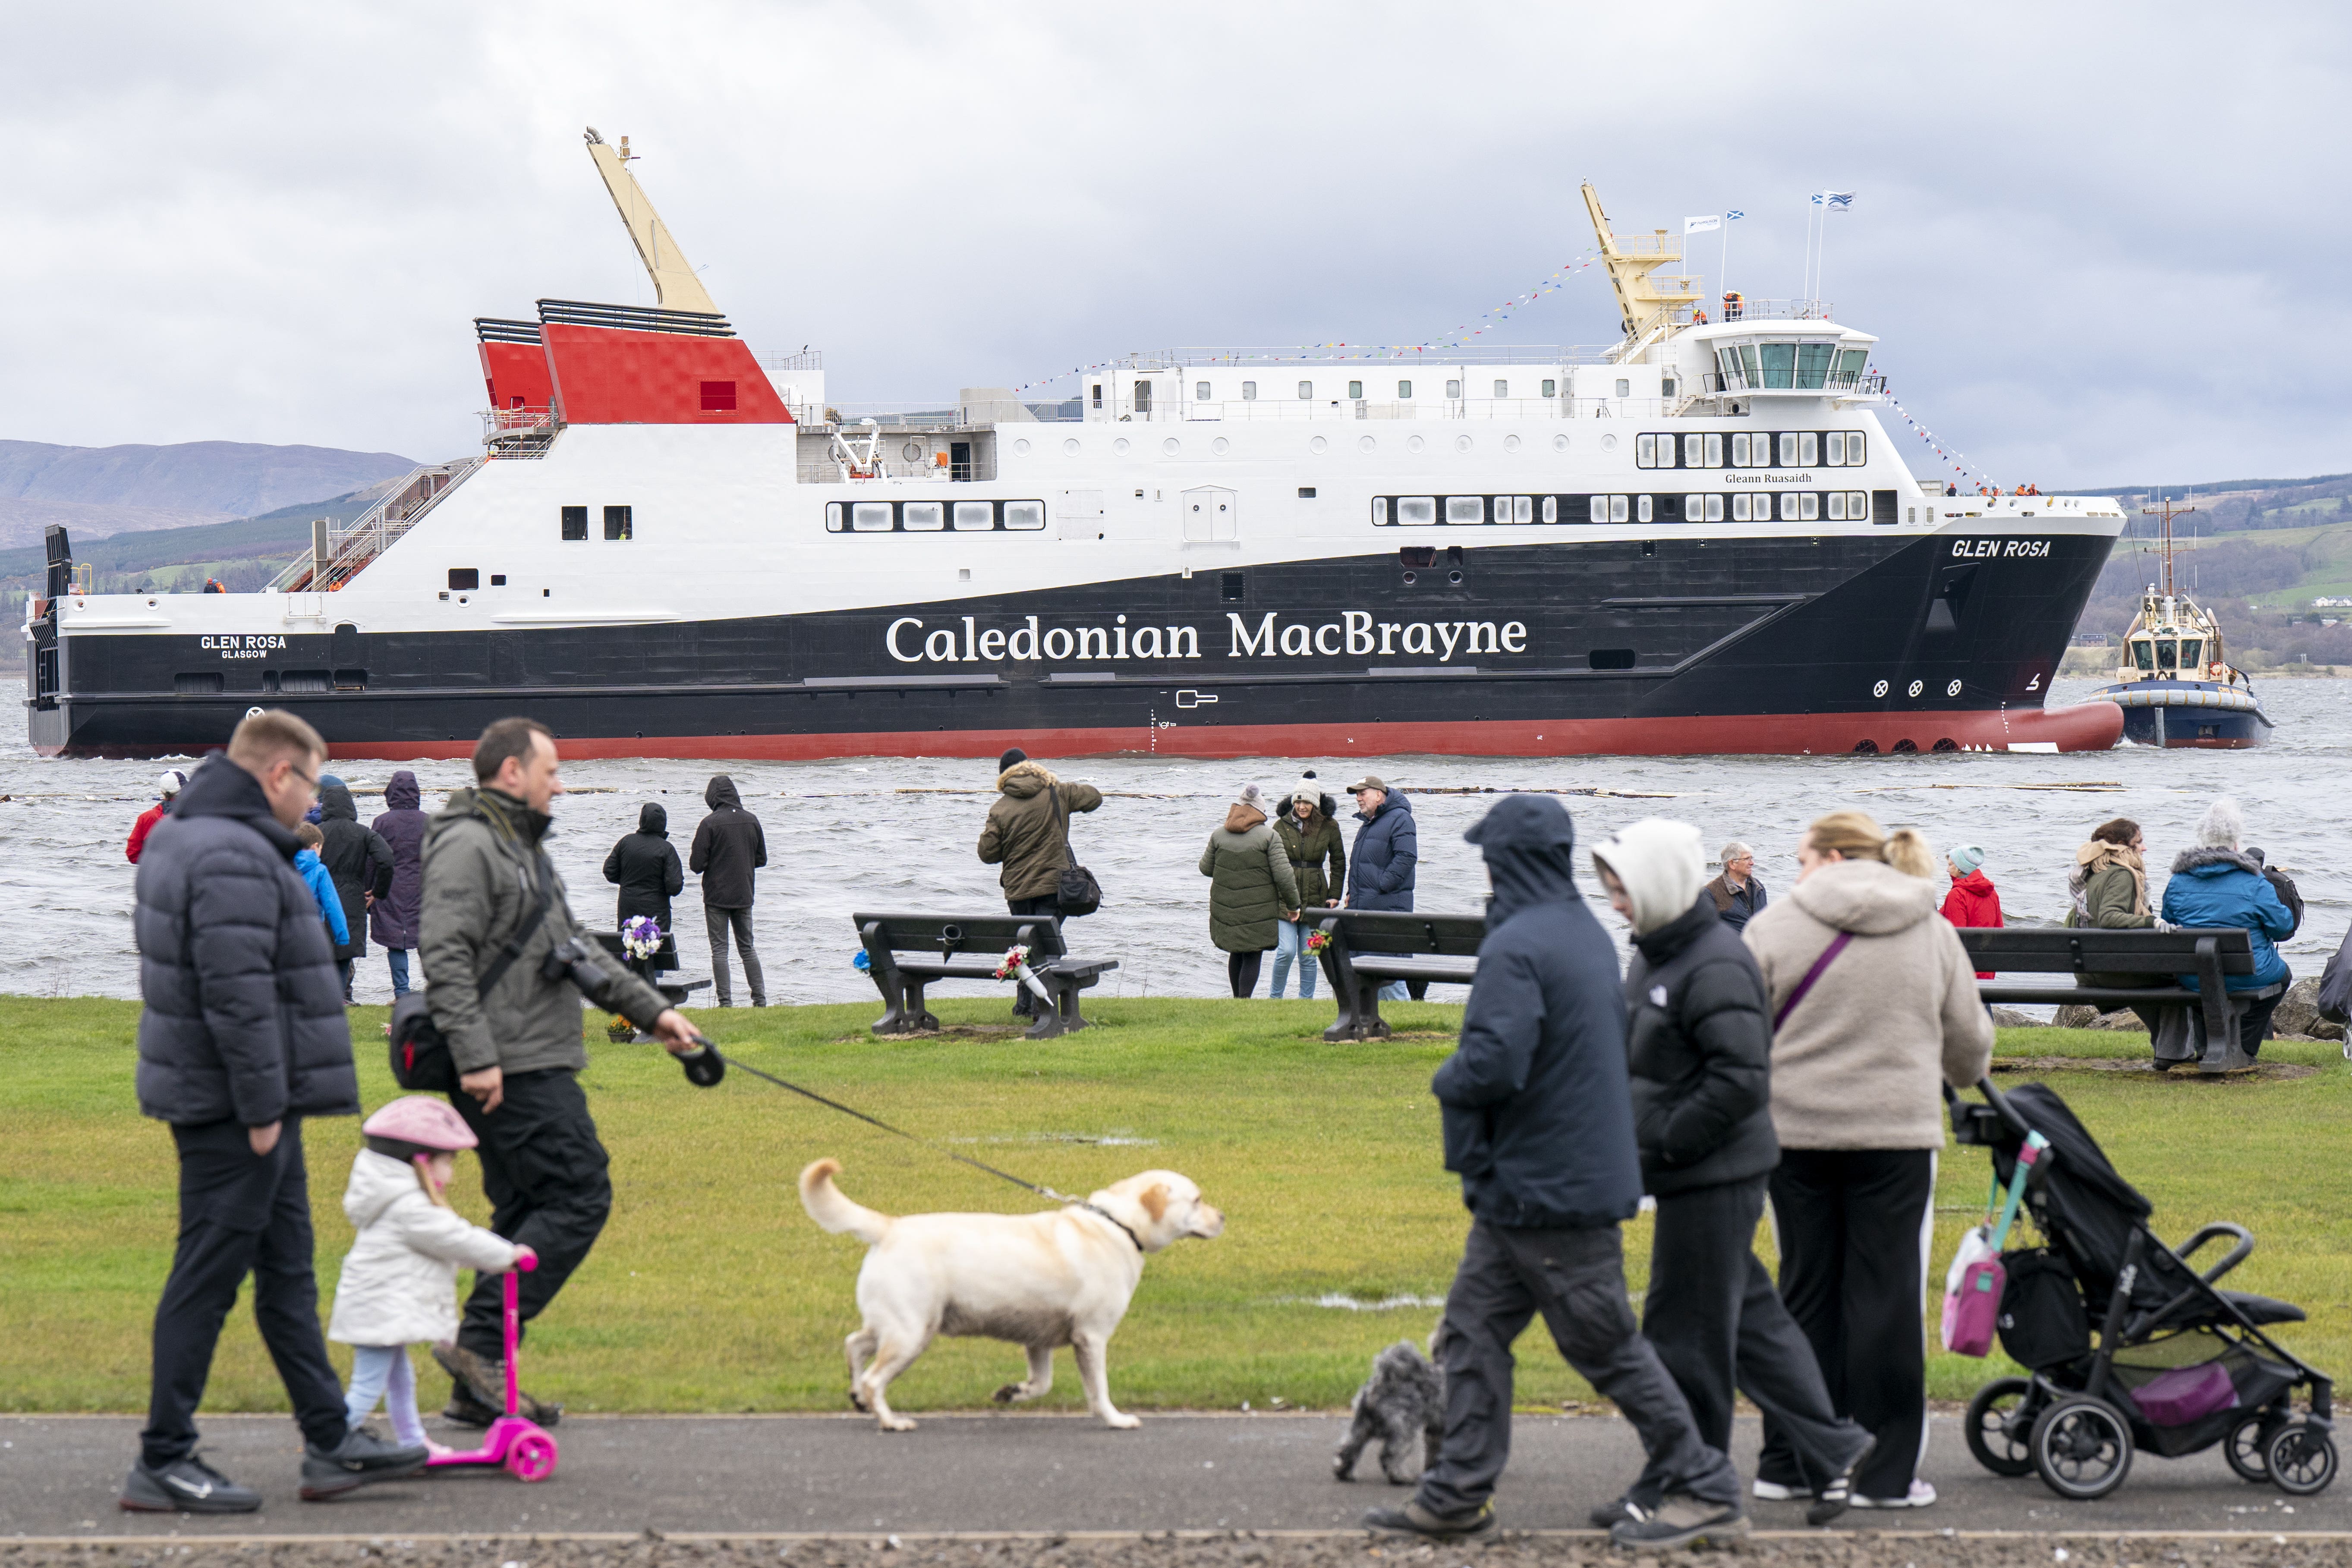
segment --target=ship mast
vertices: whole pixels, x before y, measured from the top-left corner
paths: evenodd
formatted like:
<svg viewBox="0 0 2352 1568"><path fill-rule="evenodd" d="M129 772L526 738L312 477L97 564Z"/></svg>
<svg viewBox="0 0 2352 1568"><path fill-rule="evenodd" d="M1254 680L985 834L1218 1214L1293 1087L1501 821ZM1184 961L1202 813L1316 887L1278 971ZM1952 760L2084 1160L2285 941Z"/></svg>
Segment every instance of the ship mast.
<svg viewBox="0 0 2352 1568"><path fill-rule="evenodd" d="M605 143L594 128L588 127L583 138L654 286L658 306L665 310L716 315L721 314L626 164L631 161L625 136L618 150Z"/></svg>
<svg viewBox="0 0 2352 1568"><path fill-rule="evenodd" d="M2160 498L2158 506L2140 508L2143 515L2158 516L2161 518L2160 551L2161 571L2161 595L2168 599L2174 597L2173 539L2172 523L2175 517L2188 515L2198 510L2195 507L2175 507L2168 498Z"/></svg>
<svg viewBox="0 0 2352 1568"><path fill-rule="evenodd" d="M1682 241L1659 229L1653 237L1621 239L1612 232L1592 184L1586 182L1580 187L1616 299L1629 349L1662 322L1671 322L1679 308L1697 303L1694 277L1674 276L1665 280L1676 287L1662 290L1651 274L1663 266L1682 261Z"/></svg>

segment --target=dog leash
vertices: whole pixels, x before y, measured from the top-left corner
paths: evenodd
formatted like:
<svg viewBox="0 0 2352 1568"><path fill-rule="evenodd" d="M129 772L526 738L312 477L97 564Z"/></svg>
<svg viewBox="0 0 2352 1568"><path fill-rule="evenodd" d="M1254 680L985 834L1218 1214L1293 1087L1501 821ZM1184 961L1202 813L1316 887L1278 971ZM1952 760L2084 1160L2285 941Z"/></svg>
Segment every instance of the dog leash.
<svg viewBox="0 0 2352 1568"><path fill-rule="evenodd" d="M1129 1238L1139 1253L1146 1251L1140 1238L1126 1223L1087 1200L1066 1194L1046 1185L1035 1184L898 1128L873 1116L737 1059L724 1057L715 1044L705 1039L701 1043L719 1061L815 1102L867 1123L886 1132L906 1140L1053 1201L1087 1210L1108 1221Z"/></svg>

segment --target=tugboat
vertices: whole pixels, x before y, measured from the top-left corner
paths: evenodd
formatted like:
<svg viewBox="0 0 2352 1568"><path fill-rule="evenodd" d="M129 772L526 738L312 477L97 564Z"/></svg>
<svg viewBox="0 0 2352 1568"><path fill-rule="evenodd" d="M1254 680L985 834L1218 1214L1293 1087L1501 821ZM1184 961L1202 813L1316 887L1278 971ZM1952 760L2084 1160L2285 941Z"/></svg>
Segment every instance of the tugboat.
<svg viewBox="0 0 2352 1568"><path fill-rule="evenodd" d="M2219 620L2175 588L2172 521L2196 509L2175 507L2167 500L2142 511L2161 518L2161 582L2151 585L2123 639L2123 655L2116 684L2101 688L2091 696L2117 703L2125 714L2124 739L2133 743L2163 748L2246 749L2264 745L2274 724L2262 711L2248 677L2227 662Z"/></svg>

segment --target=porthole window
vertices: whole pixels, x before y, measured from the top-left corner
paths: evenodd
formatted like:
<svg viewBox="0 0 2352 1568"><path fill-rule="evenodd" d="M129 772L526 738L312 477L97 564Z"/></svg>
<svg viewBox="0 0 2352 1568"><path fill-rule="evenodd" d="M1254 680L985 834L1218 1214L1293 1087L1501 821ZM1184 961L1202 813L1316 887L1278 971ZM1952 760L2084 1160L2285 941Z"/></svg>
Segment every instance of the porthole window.
<svg viewBox="0 0 2352 1568"><path fill-rule="evenodd" d="M909 502L904 504L901 513L902 526L908 531L936 531L944 530L944 503L937 501Z"/></svg>
<svg viewBox="0 0 2352 1568"><path fill-rule="evenodd" d="M921 442L909 440L902 447L902 458L911 464L919 463L925 455L925 448Z"/></svg>
<svg viewBox="0 0 2352 1568"><path fill-rule="evenodd" d="M1448 524L1456 525L1483 523L1486 520L1486 505L1483 498L1475 496L1464 497L1445 497L1445 520Z"/></svg>
<svg viewBox="0 0 2352 1568"><path fill-rule="evenodd" d="M1245 381L1242 387L1242 396L1244 401L1255 401L1257 395L1257 384L1253 381Z"/></svg>
<svg viewBox="0 0 2352 1568"><path fill-rule="evenodd" d="M1402 525L1433 525L1436 521L1436 502L1433 497L1404 497L1398 500L1398 522Z"/></svg>
<svg viewBox="0 0 2352 1568"><path fill-rule="evenodd" d="M953 503L952 521L955 531L992 531L994 524L994 504L987 501L958 501Z"/></svg>
<svg viewBox="0 0 2352 1568"><path fill-rule="evenodd" d="M888 502L851 502L851 531L890 531L893 524L892 505Z"/></svg>
<svg viewBox="0 0 2352 1568"><path fill-rule="evenodd" d="M1006 501L1003 506L1005 529L1013 531L1041 531L1045 525L1045 507L1041 500Z"/></svg>
<svg viewBox="0 0 2352 1568"><path fill-rule="evenodd" d="M1204 381L1195 383L1194 398L1199 401L1208 401L1211 396L1211 383Z"/></svg>
<svg viewBox="0 0 2352 1568"><path fill-rule="evenodd" d="M1812 432L1803 432L1799 437L1800 454L1798 459L1800 466L1811 467L1820 461L1818 451L1818 436Z"/></svg>
<svg viewBox="0 0 2352 1568"><path fill-rule="evenodd" d="M1612 522L1622 523L1629 521L1630 497L1623 495L1616 495L1610 498L1610 519Z"/></svg>
<svg viewBox="0 0 2352 1568"><path fill-rule="evenodd" d="M1446 390L1445 395L1448 400L1459 400L1463 395L1463 383L1457 379L1450 379L1445 384Z"/></svg>
<svg viewBox="0 0 2352 1568"><path fill-rule="evenodd" d="M1409 380L1401 380L1397 384L1398 388L1397 396L1400 400L1411 400L1412 396L1412 383Z"/></svg>

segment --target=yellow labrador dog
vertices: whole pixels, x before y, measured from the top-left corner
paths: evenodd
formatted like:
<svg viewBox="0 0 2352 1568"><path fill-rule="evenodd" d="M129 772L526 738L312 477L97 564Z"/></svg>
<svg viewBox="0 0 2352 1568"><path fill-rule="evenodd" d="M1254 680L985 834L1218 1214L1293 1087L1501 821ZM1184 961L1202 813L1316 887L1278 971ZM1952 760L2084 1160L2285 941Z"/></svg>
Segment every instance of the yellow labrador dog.
<svg viewBox="0 0 2352 1568"><path fill-rule="evenodd" d="M893 1217L864 1207L846 1198L833 1183L840 1163L823 1158L808 1165L798 1179L802 1201L811 1217L827 1232L853 1234L869 1247L856 1288L864 1327L845 1339L854 1405L875 1415L884 1431L911 1430L917 1424L888 1407L886 1388L940 1335L998 1338L1027 1348L1028 1378L996 1391L1000 1404L1034 1399L1050 1390L1054 1348L1071 1345L1091 1411L1108 1426L1126 1430L1140 1424L1111 1404L1105 1351L1139 1282L1145 1256L1186 1237L1214 1238L1223 1232L1223 1215L1203 1202L1195 1183L1171 1171L1149 1171L1122 1180L1060 1210L1029 1215L936 1214Z"/></svg>

